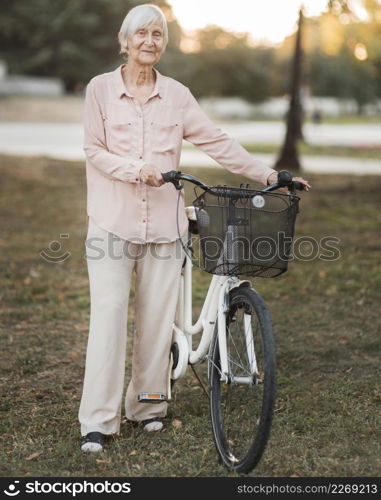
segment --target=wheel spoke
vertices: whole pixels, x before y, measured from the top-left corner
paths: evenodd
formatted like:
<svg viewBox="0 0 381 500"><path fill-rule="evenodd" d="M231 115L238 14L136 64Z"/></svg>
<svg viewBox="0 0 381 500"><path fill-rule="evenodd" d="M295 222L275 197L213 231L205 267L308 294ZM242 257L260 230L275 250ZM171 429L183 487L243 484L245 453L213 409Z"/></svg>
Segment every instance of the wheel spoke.
<svg viewBox="0 0 381 500"><path fill-rule="evenodd" d="M237 356L238 356L240 363L236 362L236 364L244 369L243 365L243 361L241 360L240 353L236 346L235 342L234 337L230 328L228 328L227 342L228 346L232 344L234 348ZM237 319L234 323L235 329L237 325ZM229 358L232 359L233 355Z"/></svg>

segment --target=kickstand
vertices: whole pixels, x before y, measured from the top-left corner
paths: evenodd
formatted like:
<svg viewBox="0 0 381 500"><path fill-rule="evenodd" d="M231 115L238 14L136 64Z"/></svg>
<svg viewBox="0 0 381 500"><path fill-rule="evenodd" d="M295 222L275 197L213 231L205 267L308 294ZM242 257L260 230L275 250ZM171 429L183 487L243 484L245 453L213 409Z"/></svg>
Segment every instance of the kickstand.
<svg viewBox="0 0 381 500"><path fill-rule="evenodd" d="M208 399L210 399L210 397L205 387L196 371L193 365L191 365L192 370L199 383L199 384L203 390Z"/></svg>

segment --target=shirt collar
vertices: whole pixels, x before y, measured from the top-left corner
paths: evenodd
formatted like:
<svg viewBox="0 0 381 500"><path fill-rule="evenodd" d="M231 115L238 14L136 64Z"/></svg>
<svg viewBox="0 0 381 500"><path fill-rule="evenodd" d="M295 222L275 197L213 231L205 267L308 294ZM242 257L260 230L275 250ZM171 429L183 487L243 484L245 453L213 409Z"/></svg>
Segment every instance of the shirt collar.
<svg viewBox="0 0 381 500"><path fill-rule="evenodd" d="M113 79L118 98L122 97L124 94L130 97L134 97L128 90L125 85L122 74L122 67L125 65L120 65L117 69L113 71ZM154 67L153 69L156 76L156 80L154 88L148 99L156 95L162 98L163 94L163 82L164 78Z"/></svg>

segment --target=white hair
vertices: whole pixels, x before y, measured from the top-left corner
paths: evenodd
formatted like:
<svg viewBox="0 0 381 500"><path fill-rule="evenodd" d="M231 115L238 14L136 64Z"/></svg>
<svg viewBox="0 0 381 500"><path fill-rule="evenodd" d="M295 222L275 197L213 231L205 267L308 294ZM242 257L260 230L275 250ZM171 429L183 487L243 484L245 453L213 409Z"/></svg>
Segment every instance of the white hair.
<svg viewBox="0 0 381 500"><path fill-rule="evenodd" d="M168 41L168 31L167 22L163 12L159 7L151 4L145 4L134 7L130 10L126 16L120 28L121 40L121 53L127 53L126 49L122 44L127 42L127 37L132 35L141 28L145 27L154 22L160 24L163 30L164 49Z"/></svg>

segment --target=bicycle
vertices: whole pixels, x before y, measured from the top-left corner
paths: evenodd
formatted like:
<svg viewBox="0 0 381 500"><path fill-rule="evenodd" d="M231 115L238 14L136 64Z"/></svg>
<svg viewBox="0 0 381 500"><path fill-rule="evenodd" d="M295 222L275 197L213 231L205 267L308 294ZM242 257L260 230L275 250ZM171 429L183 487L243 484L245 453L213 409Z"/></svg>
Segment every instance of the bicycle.
<svg viewBox="0 0 381 500"><path fill-rule="evenodd" d="M247 187L234 188L225 186L209 187L195 177L175 171L163 174L164 181L173 183L176 189L181 190L180 179L190 182L203 191L196 198L192 207L185 207L189 222L189 235L198 233L202 259L202 268L213 275L200 315L196 323L192 324L192 240L188 238L185 260L182 271L176 318L173 328L170 379L168 394L170 400L170 386L184 375L188 366L207 360L212 428L214 440L219 457L226 467L239 473L248 473L257 465L265 449L269 436L273 415L276 391L276 359L275 344L270 314L263 299L247 279L239 279L239 275L270 277L278 276L287 270L299 200L295 193L295 189L303 189L303 185L292 180L292 175L287 171L278 172L278 182L259 191ZM198 333L202 333L198 346L193 350L192 337ZM287 186L290 194L272 193L276 188ZM270 247L271 258L261 258L266 245ZM279 244L279 233L284 233L285 244L283 250Z"/></svg>

